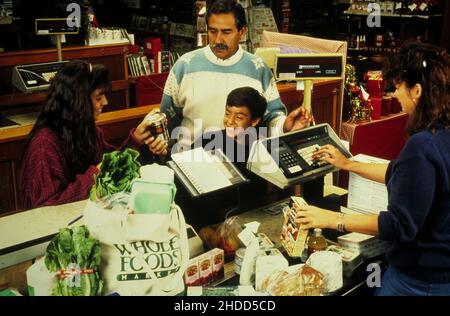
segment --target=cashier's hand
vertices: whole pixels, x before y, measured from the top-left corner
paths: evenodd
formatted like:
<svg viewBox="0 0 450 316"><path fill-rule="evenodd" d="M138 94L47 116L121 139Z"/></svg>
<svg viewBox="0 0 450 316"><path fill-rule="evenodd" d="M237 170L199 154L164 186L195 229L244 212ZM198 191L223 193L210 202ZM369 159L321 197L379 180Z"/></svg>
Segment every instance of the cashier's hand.
<svg viewBox="0 0 450 316"><path fill-rule="evenodd" d="M331 145L324 145L317 151L312 155L312 159L316 159L317 158L322 161L329 163L342 170L348 170L351 161L346 158L338 149Z"/></svg>
<svg viewBox="0 0 450 316"><path fill-rule="evenodd" d="M284 133L302 129L309 126L313 119L312 115L302 106L295 110L288 114L288 115L283 126L283 131L286 132Z"/></svg>
<svg viewBox="0 0 450 316"><path fill-rule="evenodd" d="M164 157L168 155L168 144L162 139L158 137L157 136L156 138L152 136L144 142L148 145L149 151L155 155L159 156Z"/></svg>
<svg viewBox="0 0 450 316"><path fill-rule="evenodd" d="M312 228L331 228L335 229L336 223L338 219L338 212L329 211L312 205L299 207L297 204L294 204L294 208L296 211L296 217L295 222L301 224L301 228L305 230Z"/></svg>

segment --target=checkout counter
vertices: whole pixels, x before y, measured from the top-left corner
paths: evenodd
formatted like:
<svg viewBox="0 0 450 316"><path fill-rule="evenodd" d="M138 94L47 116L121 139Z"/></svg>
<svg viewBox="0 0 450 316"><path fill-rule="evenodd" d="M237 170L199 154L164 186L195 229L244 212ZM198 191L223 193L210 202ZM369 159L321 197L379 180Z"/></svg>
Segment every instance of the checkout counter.
<svg viewBox="0 0 450 316"><path fill-rule="evenodd" d="M66 227L72 222L76 221L73 225L83 225L82 214L87 201L80 201L69 204L41 208L0 218L0 230L4 238L0 238L0 275L1 285L5 287L16 287L22 292L26 291L26 279L24 275L16 275L19 273L24 274L27 268L33 263L34 259L42 256L51 238L58 232L59 228ZM285 254L279 237L284 218L282 212L276 213L276 209L280 210L279 206L285 204L289 198L280 198L289 192L277 192L267 195L255 203L263 206L250 209L238 214L240 222L244 223L256 221L260 222L259 231L267 235L275 245ZM373 290L367 287L366 282L368 272L364 271L369 262L365 262L349 277L343 277L343 287L332 295L371 295ZM225 262L225 269L224 278L215 282L210 286L225 286L238 285L239 277L234 270L234 261ZM325 185L325 196L334 197L342 198L343 190L329 185ZM370 262L378 262L383 267L384 262L382 257L372 258ZM332 242L337 236L325 231L325 236ZM291 258L288 262L292 265L300 262ZM278 200L267 205L263 201ZM272 215L266 210L275 210ZM199 246L193 243L193 247ZM2 275L6 273L11 275Z"/></svg>
<svg viewBox="0 0 450 316"><path fill-rule="evenodd" d="M81 201L64 205L45 207L0 218L0 229L2 237L0 241L0 286L24 288L25 284L11 284L4 279L3 273L15 273L11 270L17 265L30 264L34 259L43 255L49 242L60 228L72 225L83 225L82 215L87 201ZM284 253L279 236L284 219L281 208L291 196L296 194L298 189L297 184L303 179L314 186L321 186L320 190L315 189L313 197L323 207L338 210L344 199L345 191L323 183L323 176L334 170L332 166L311 165L304 159L301 169L305 172L296 172L289 174L274 170L278 178L286 180L275 183L279 188L273 188L265 194L261 194L237 196L239 204L232 215L238 215L242 223L258 221L260 225L259 232L264 233ZM321 142L325 139L336 141L333 129L320 125L311 128L287 134L278 138L279 144L283 144L284 149L289 149L292 156L300 160L306 158L301 155L303 148L309 148L314 143ZM361 294L371 294L371 290L366 285L366 262L351 277L344 278L344 286L333 294L338 295ZM212 285L237 285L239 280L234 271L234 262L227 262L225 266L225 277ZM197 229L202 226L195 219L203 219L204 215L198 209L195 215L195 204L194 210L190 209L190 213L185 213L186 221ZM253 146L254 150L258 149L262 152L268 149L267 142L273 144L275 139L269 138L260 143ZM336 243L337 231L325 231L324 235L331 241ZM198 247L198 236L191 234L190 247ZM217 209L205 208L202 212L221 214ZM183 211L188 211L189 207L182 201L177 201ZM306 135L313 135L309 141L298 142L299 136L304 140ZM270 156L276 152L272 148L265 152ZM216 223L225 219L219 216L217 222L213 221L205 224ZM301 263L289 258L290 264ZM216 196L220 196L227 191L219 191ZM251 164L247 167L251 170L256 166ZM340 148L345 154L349 154L344 148ZM380 258L373 259L381 263ZM318 137L317 130L323 137ZM271 174L264 175L270 179ZM278 168L289 169L285 166Z"/></svg>

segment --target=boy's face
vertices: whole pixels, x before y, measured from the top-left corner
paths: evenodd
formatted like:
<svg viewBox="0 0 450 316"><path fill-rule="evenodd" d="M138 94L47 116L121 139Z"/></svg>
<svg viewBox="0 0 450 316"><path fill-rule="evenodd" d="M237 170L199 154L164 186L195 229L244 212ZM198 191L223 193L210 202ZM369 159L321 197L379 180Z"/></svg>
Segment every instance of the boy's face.
<svg viewBox="0 0 450 316"><path fill-rule="evenodd" d="M251 126L255 127L259 122L261 118L252 119L250 109L246 106L231 106L227 105L224 118L224 125L226 132L229 137L235 138L246 129Z"/></svg>

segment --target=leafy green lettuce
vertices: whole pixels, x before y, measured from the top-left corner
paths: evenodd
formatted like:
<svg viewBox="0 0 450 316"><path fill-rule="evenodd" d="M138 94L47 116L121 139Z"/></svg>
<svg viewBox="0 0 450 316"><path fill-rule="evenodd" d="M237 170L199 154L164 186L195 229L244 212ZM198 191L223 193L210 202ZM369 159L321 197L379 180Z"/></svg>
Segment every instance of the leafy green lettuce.
<svg viewBox="0 0 450 316"><path fill-rule="evenodd" d="M94 176L94 185L91 190L90 194L90 198L92 201L113 195L114 194L122 191L126 192L130 192L131 188L131 181L134 179L139 177L139 169L141 165L137 160L140 153L132 149L127 148L124 152L115 151L110 153L104 154L102 163L99 174Z"/></svg>
<svg viewBox="0 0 450 316"><path fill-rule="evenodd" d="M45 261L45 265L50 272L58 272L57 280L53 288L52 294L56 296L93 296L100 295L103 287L103 282L100 277L98 271L101 259L101 250L99 241L89 236L89 232L85 225L77 227L60 229L59 233L52 239L46 250ZM68 274L71 270L72 274Z"/></svg>

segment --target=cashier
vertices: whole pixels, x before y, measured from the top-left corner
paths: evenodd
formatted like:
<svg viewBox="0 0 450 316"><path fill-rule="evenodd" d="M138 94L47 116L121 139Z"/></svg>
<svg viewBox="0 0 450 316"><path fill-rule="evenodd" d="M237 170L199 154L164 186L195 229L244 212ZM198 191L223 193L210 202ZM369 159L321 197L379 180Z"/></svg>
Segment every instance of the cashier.
<svg viewBox="0 0 450 316"><path fill-rule="evenodd" d="M297 222L302 224L305 229L316 227L327 228L378 235L380 239L388 241L389 245L386 255L389 266L375 295L450 295L450 93L450 60L446 51L430 44L414 43L407 43L386 63L383 73L385 79L393 82L396 88L395 95L398 99L404 112L409 113L408 128L409 138L399 157L388 164L372 164L349 161L334 147L327 145L317 152L317 156L341 169L354 172L366 178L387 184L388 192L388 211L375 215L343 215L313 206L297 208Z"/></svg>
<svg viewBox="0 0 450 316"><path fill-rule="evenodd" d="M20 188L20 198L22 202L22 207L26 209L72 202L79 200L86 199L93 184L93 176L98 174L103 154L117 149L105 141L103 133L95 123L103 109L108 104L106 93L110 88L111 83L108 77L108 71L104 66L91 64L83 61L71 61L63 66L54 79L50 87L47 100L43 107L35 124L26 141L20 164L21 175ZM150 135L148 131L148 122L144 119L135 129L131 130L128 137L119 149L127 147L138 149Z"/></svg>

